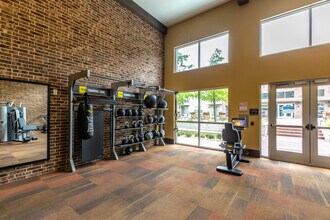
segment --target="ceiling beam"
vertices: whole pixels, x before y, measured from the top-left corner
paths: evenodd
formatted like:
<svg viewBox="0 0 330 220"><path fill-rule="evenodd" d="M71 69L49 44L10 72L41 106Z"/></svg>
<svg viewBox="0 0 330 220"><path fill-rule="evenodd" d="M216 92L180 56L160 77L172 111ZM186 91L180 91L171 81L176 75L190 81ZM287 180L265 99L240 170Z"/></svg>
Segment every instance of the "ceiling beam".
<svg viewBox="0 0 330 220"><path fill-rule="evenodd" d="M132 0L115 0L119 3L124 7L128 9L150 25L159 31L164 34L167 34L167 27L159 21L152 16L146 11Z"/></svg>

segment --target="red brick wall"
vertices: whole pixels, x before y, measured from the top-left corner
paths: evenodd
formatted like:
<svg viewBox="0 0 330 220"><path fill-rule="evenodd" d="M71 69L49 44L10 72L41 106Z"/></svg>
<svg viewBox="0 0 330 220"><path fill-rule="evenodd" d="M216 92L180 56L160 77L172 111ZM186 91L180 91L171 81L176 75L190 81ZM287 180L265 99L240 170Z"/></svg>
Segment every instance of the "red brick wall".
<svg viewBox="0 0 330 220"><path fill-rule="evenodd" d="M0 7L0 77L25 80L50 84L52 93L57 88L58 95L51 95L51 126L50 153L51 157L48 162L40 162L14 168L0 169L0 184L39 175L60 169L64 167L68 150L68 76L83 69L89 69L96 73L126 79L132 79L152 85L162 85L163 77L164 36L139 18L113 0L76 0L72 1L56 0L18 0L14 1L0 0ZM91 85L109 85L110 83L102 81L88 80Z"/></svg>

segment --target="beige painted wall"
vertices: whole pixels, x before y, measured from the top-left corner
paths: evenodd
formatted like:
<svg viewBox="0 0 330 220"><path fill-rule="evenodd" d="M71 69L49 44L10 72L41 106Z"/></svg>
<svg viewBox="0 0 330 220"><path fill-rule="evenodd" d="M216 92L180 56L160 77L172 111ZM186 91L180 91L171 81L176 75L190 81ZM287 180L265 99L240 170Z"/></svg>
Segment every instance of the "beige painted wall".
<svg viewBox="0 0 330 220"><path fill-rule="evenodd" d="M173 26L169 28L165 40L165 88L181 91L208 88L229 87L229 114L230 118L238 115L239 102L247 101L250 108L259 108L259 96L260 84L270 82L304 79L330 77L330 44L318 46L261 57L259 55L259 28L260 20L304 6L318 1L312 0L251 0L249 4L241 7L237 5L236 1L232 1L224 5ZM215 34L220 33L228 30L230 35L229 56L229 63L227 64L199 69L176 74L173 70L174 56L174 47ZM255 121L255 126L250 126L247 130L243 132L243 140L249 149L259 149L259 117L250 117L250 121ZM173 130L174 124L173 118L174 112L174 107L166 113L167 119L167 125L166 130L168 138L174 138L174 134ZM174 104L173 97L167 97L171 108Z"/></svg>

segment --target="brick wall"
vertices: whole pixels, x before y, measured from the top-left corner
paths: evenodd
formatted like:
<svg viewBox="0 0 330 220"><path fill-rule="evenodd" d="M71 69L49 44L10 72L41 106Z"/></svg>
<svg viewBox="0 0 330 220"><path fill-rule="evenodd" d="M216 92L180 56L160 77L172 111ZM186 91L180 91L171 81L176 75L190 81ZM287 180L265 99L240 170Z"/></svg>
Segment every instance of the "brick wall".
<svg viewBox="0 0 330 220"><path fill-rule="evenodd" d="M42 126L45 122L42 116L47 114L47 96L48 92L47 90L47 86L34 84L17 82L2 80L0 78L0 105L3 105L8 102L14 102L14 106L19 106L22 102L22 106L26 108L26 119L28 123L33 125Z"/></svg>
<svg viewBox="0 0 330 220"><path fill-rule="evenodd" d="M72 74L86 68L101 74L126 79L132 79L152 85L161 85L163 80L164 36L113 0L76 0L72 1L56 0L18 0L14 1L0 0L0 77L47 83L51 85L51 91L58 89L58 95L51 95L51 119L50 160L46 162L40 162L14 168L0 169L0 184L6 183L51 172L59 169L63 169L68 151L68 91L68 75ZM89 80L90 85L102 85L107 86L112 82Z"/></svg>

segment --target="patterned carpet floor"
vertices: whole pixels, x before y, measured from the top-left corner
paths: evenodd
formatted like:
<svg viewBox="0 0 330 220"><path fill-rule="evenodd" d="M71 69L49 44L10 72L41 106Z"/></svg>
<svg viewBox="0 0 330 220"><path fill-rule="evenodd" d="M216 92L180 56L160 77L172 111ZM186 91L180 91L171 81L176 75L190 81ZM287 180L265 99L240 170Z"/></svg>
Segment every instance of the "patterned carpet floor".
<svg viewBox="0 0 330 220"><path fill-rule="evenodd" d="M107 160L102 160L92 164L79 167L75 173L57 172L1 186L0 191L0 219L144 219L171 219L175 220L188 219L330 219L330 170L263 159L252 159L250 164L240 164L238 168L244 171L243 176L239 177L217 172L216 166L225 162L224 153L220 152L176 145L169 145L165 147L154 147L145 152L136 152L128 156L120 157L119 161Z"/></svg>

